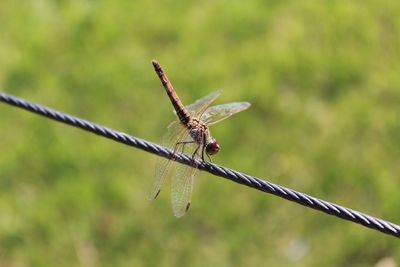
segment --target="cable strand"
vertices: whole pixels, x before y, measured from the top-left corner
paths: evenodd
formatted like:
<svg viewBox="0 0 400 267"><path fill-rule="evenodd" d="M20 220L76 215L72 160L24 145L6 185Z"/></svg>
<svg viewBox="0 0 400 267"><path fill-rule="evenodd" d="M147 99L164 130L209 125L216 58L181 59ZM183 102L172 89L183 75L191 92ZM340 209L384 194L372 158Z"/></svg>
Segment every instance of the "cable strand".
<svg viewBox="0 0 400 267"><path fill-rule="evenodd" d="M390 222L364 214L360 212L326 201L319 199L297 191L283 187L237 171L205 161L195 160L199 169L215 175L235 182L285 199L345 220L353 222L364 226L396 237L400 238L400 226ZM113 130L103 126L45 107L5 93L0 93L0 101L2 102L46 117L93 133L113 140L117 142L137 148L166 158L171 158L174 154L174 160L182 164L193 166L193 161L191 157L181 153L177 153L167 148L127 134Z"/></svg>

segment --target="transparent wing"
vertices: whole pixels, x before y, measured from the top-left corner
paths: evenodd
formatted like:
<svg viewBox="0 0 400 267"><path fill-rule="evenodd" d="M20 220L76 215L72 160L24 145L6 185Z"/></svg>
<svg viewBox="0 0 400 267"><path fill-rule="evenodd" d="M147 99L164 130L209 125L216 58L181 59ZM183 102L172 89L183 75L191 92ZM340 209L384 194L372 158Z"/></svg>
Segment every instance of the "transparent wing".
<svg viewBox="0 0 400 267"><path fill-rule="evenodd" d="M162 157L158 157L156 164L156 166L153 184L151 191L149 195L149 200L154 200L158 195L165 180L165 178L169 176L172 167L174 163L174 161ZM176 144L186 138L187 138L188 134L186 129L179 121L174 121L168 126L167 131L163 138L163 145L171 149L174 149Z"/></svg>
<svg viewBox="0 0 400 267"><path fill-rule="evenodd" d="M197 168L194 166L189 166L180 164L176 164L180 166L175 166L175 170L172 176L171 181L171 197L173 212L176 217L181 217L185 215L190 206L195 174L196 174Z"/></svg>
<svg viewBox="0 0 400 267"><path fill-rule="evenodd" d="M220 105L210 107L202 114L201 119L201 120L209 126L219 122L233 115L234 114L239 112L245 110L251 106L251 104L247 102L233 102L235 103L231 103Z"/></svg>
<svg viewBox="0 0 400 267"><path fill-rule="evenodd" d="M193 103L187 106L186 107L190 113L194 116L197 116L202 114L209 106L222 92L222 90L218 90L202 98L197 100Z"/></svg>

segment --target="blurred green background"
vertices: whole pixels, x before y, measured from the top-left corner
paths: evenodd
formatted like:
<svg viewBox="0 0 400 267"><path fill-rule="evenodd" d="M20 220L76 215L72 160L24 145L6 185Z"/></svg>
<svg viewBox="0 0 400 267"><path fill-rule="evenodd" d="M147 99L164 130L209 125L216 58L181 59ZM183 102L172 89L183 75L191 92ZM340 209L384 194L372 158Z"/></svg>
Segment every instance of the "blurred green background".
<svg viewBox="0 0 400 267"><path fill-rule="evenodd" d="M150 63L152 58L157 58L169 76L184 103L188 104L221 87L225 93L215 102L250 101L252 108L213 127L213 134L220 142L223 150L213 158L213 162L400 224L400 2L395 0L379 1L97 1L2 0L0 4L0 86L3 91L107 126L158 143L173 117L172 108ZM155 156L2 104L0 108L0 266L380 266L393 267L400 258L400 247L397 239L204 173L196 178L192 208L184 218L176 219L172 214L168 189L153 204L146 201L153 179Z"/></svg>

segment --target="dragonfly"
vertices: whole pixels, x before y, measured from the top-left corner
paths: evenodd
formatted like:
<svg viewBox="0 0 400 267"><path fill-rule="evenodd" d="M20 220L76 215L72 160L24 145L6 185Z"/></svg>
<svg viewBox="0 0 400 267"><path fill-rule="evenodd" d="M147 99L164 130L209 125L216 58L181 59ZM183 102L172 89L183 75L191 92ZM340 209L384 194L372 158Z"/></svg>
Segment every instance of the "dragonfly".
<svg viewBox="0 0 400 267"><path fill-rule="evenodd" d="M250 107L250 103L246 102L237 102L213 106L210 107L211 103L221 94L221 90L212 93L200 99L189 105L184 106L164 71L156 60L152 60L153 67L161 82L174 108L174 112L177 118L168 126L167 131L163 138L162 144L175 152L185 153L185 150L192 155L193 163L195 158L201 158L204 162L204 156L207 156L211 162L210 156L217 154L220 150L220 146L216 139L212 137L209 127L233 115ZM191 166L176 163L173 156L169 159L159 157L156 164L155 175L153 185L149 196L149 200L155 200L160 192L165 180L170 178L171 182L171 199L173 212L176 217L181 217L185 215L191 205L191 199L195 175L198 167L194 164Z"/></svg>

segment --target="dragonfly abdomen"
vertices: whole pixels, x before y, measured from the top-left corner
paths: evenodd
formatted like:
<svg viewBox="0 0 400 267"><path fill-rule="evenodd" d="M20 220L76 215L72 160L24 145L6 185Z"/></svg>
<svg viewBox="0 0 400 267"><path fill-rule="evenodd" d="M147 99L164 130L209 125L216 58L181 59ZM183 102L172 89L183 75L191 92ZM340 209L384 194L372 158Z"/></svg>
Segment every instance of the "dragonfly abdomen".
<svg viewBox="0 0 400 267"><path fill-rule="evenodd" d="M174 108L179 119L184 125L187 125L189 123L190 119L190 117L188 113L182 104L183 109L179 106L175 106L174 101L173 103L171 99L171 101L174 106Z"/></svg>
<svg viewBox="0 0 400 267"><path fill-rule="evenodd" d="M157 74L162 83L171 102L174 108L179 119L184 125L188 124L190 120L190 116L188 112L180 100L173 87L168 78L157 61L152 59L152 63Z"/></svg>

